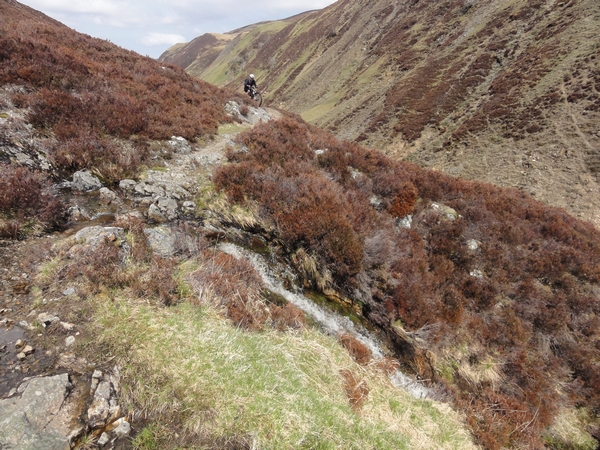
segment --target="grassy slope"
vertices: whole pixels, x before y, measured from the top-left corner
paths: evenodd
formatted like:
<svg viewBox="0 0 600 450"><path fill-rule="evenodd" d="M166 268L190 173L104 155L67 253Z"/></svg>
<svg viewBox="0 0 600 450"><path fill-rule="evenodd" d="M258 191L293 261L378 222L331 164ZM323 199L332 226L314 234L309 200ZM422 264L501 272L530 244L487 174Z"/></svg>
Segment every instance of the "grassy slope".
<svg viewBox="0 0 600 450"><path fill-rule="evenodd" d="M474 448L458 417L446 406L427 400L417 400L391 385L382 373L373 368L358 366L336 340L315 330L251 333L237 328L222 319L211 306L195 307L186 303L168 310L133 305L124 301L114 303L100 302L95 318L102 331L102 340L109 343L117 341L127 351L117 358L123 369L128 410L161 415L166 421L171 413L187 433L213 439L243 439L262 449L305 448L391 449L434 448L464 449ZM371 390L360 412L354 411L348 403L340 373L343 368L353 370Z"/></svg>

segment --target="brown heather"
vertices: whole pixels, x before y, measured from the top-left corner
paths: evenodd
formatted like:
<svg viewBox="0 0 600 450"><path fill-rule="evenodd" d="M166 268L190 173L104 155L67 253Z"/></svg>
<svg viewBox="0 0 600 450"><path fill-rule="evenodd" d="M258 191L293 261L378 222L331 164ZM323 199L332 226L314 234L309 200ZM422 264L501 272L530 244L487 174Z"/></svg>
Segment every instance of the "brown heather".
<svg viewBox="0 0 600 450"><path fill-rule="evenodd" d="M225 115L223 104L229 99L224 91L189 76L177 67L159 63L152 59L118 47L109 42L78 33L23 5L2 1L0 8L0 85L12 84L18 87L12 101L19 107L28 108L30 122L42 132L54 134L58 141L48 154L55 167L67 174L83 168L95 169L109 181L116 181L134 172L147 156L147 142L151 139L168 139L174 134L192 141L201 136L215 134L219 123L231 120ZM116 143L114 138L131 139L131 149Z"/></svg>
<svg viewBox="0 0 600 450"><path fill-rule="evenodd" d="M60 224L64 207L61 201L50 192L51 183L44 174L32 171L24 167L17 167L0 163L0 237L16 239L22 237L28 227L38 226L43 230L51 230Z"/></svg>
<svg viewBox="0 0 600 450"><path fill-rule="evenodd" d="M484 376L477 384L463 382L458 367L444 373L440 366L430 376L453 396L455 404L467 414L468 422L478 441L488 449L525 446L540 449L546 429L552 424L560 407L587 407L597 415L600 411L600 332L598 328L600 309L595 285L600 281L600 233L591 225L568 216L564 211L545 206L516 189L503 189L487 184L456 179L403 162L394 162L379 153L336 139L314 127L289 118L261 125L237 137L250 151L228 155L232 163L217 170L213 181L236 202L258 201L264 221L277 224L279 236L290 255L302 249L317 257L319 270L333 273L333 288L357 300L366 318L386 332L392 322L400 321L408 333L418 338L427 349L440 357L458 347L484 349L498 361L499 381L487 382ZM350 373L347 377L349 396L358 409L362 395ZM363 348L343 337L342 342L358 361L368 357ZM454 221L446 218L431 204L435 202L456 210ZM411 229L396 227L396 218L413 213ZM486 357L474 349L468 360L477 367ZM369 203L373 195L381 200L377 209ZM469 248L468 241L479 242L476 251Z"/></svg>

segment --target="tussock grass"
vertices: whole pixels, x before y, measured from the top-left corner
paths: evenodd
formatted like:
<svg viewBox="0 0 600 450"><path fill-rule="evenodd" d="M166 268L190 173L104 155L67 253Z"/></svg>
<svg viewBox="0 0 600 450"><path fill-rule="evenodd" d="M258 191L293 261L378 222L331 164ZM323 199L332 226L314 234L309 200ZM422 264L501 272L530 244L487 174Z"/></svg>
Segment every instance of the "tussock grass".
<svg viewBox="0 0 600 450"><path fill-rule="evenodd" d="M209 448L216 443L240 439L255 448L274 449L310 448L378 449L453 448L457 449L474 448L459 418L447 406L415 399L390 384L383 374L370 367L364 368L357 365L335 339L313 329L285 333L274 331L250 333L234 327L211 306L200 308L184 303L171 308L157 308L130 303L123 299L98 304L95 315L95 325L100 329L102 342L112 347L122 368L125 404L130 413L162 424L144 432L162 447L171 437L164 426L170 422L185 431L187 441L194 448ZM346 393L343 373L349 373L369 389L360 409L353 410Z"/></svg>

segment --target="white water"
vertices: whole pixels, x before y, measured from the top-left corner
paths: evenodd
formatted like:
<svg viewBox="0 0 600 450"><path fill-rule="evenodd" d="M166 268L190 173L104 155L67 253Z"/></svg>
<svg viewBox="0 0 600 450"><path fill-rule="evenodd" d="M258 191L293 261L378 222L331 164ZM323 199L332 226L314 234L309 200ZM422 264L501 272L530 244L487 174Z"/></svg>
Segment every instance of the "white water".
<svg viewBox="0 0 600 450"><path fill-rule="evenodd" d="M381 348L381 343L370 333L362 327L358 326L346 317L340 315L321 307L305 296L285 289L263 257L257 254L230 243L223 243L218 246L222 251L237 258L249 261L261 276L267 288L271 291L281 296L299 308L306 314L310 316L328 332L337 336L348 333L370 349L374 358L379 359L384 358L384 353ZM395 371L390 377L391 382L396 386L404 389L416 398L425 398L429 397L429 391L425 386L399 371Z"/></svg>

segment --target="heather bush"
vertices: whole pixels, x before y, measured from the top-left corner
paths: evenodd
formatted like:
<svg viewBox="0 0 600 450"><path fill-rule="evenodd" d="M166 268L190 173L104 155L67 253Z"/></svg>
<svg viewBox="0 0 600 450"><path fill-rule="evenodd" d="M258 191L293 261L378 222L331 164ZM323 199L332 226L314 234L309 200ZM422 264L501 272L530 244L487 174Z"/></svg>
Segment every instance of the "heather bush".
<svg viewBox="0 0 600 450"><path fill-rule="evenodd" d="M263 295L264 285L258 273L248 261L214 250L206 250L200 255L201 267L189 275L188 280L198 293L198 300L193 303L201 304L205 296L217 300L222 311L236 326L252 331L261 331L268 325L278 330L297 329L304 328L306 321L303 312L292 304L267 306Z"/></svg>
<svg viewBox="0 0 600 450"><path fill-rule="evenodd" d="M55 229L63 222L64 204L50 192L51 184L45 175L32 171L27 168L4 164L0 164L0 236L15 239L30 231Z"/></svg>
<svg viewBox="0 0 600 450"><path fill-rule="evenodd" d="M333 287L362 302L363 314L385 331L393 321L430 350L441 355L462 343L488 349L500 363L495 383L478 388L459 380L449 389L457 405L466 412L471 427L479 442L487 448L518 447L541 448L543 434L557 413L556 404L597 408L599 350L597 329L592 329L600 310L593 285L600 274L600 233L589 225L567 216L563 211L541 205L521 191L456 179L406 163L392 161L379 153L336 140L314 128L290 119L263 124L241 135L239 140L249 151L229 154L230 164L219 169L214 178L216 187L226 192L232 202L255 201L266 223L273 223L280 239L309 285L324 289L332 285L315 282L315 272L332 273ZM396 218L413 214L411 229L396 227ZM456 213L442 212L445 207L452 208Z"/></svg>
<svg viewBox="0 0 600 450"><path fill-rule="evenodd" d="M149 57L143 57L104 41L77 33L57 23L39 22L28 15L0 23L0 84L16 84L26 88L12 97L17 107L29 108L29 121L44 133L54 132L59 141L51 156L56 167L68 173L81 168L97 169L109 182L130 174L146 159L145 144L149 139L167 139L174 135L182 136L191 141L203 135L216 133L219 123L231 121L222 108L230 94L189 76L179 67L161 64ZM114 138L126 139L135 135L139 145L133 150L120 148L113 142Z"/></svg>

